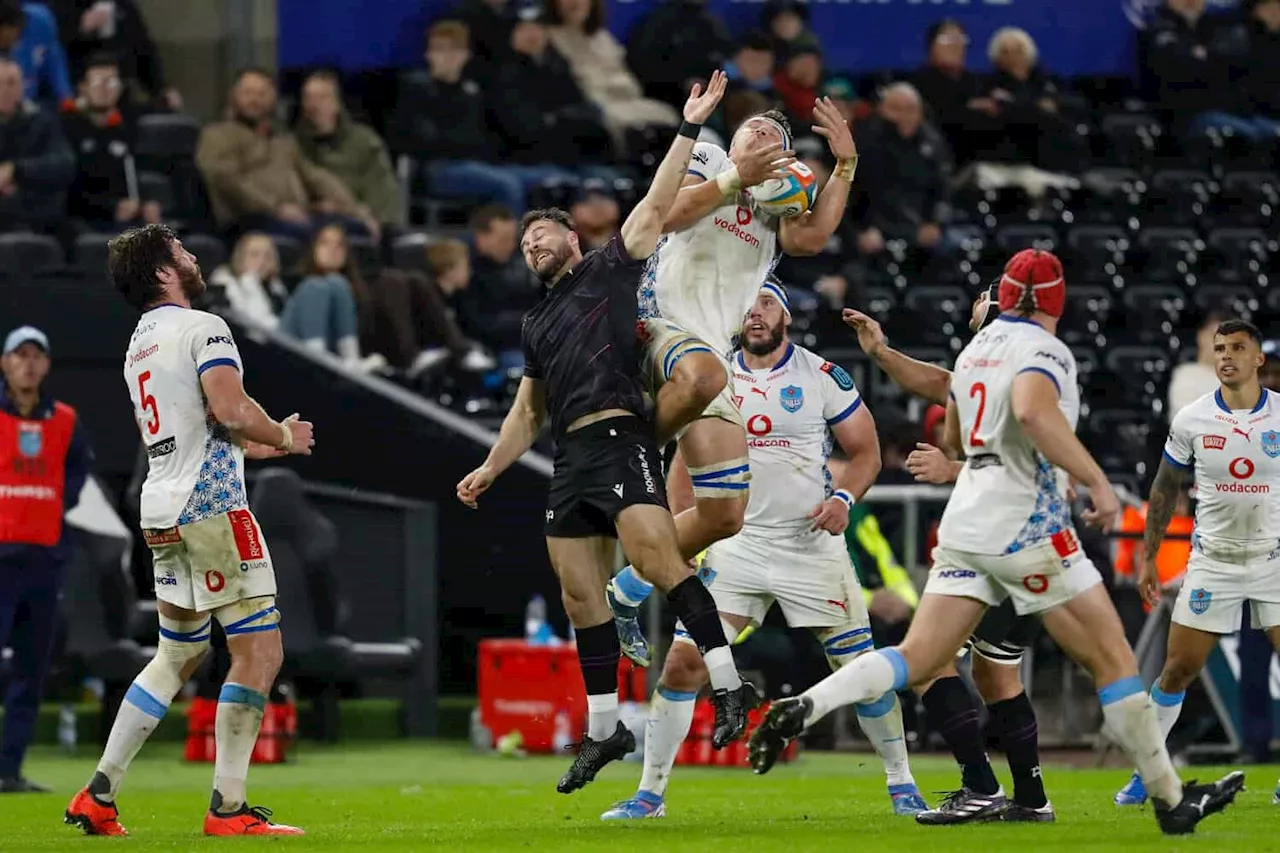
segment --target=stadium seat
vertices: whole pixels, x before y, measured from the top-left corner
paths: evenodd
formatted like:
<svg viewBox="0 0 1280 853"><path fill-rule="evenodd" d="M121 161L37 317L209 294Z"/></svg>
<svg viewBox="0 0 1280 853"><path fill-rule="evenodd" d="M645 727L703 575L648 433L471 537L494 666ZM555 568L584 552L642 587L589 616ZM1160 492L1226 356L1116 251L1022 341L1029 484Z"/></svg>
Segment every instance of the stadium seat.
<svg viewBox="0 0 1280 853"><path fill-rule="evenodd" d="M1259 310L1259 303L1256 290L1249 286L1237 284L1207 284L1193 290L1193 302L1202 313L1217 309L1222 310L1229 315L1248 320Z"/></svg>
<svg viewBox="0 0 1280 853"><path fill-rule="evenodd" d="M137 174L139 196L146 201L153 201L159 203L161 210L167 213L174 211L177 206L174 189L168 175L161 173L144 171Z"/></svg>
<svg viewBox="0 0 1280 853"><path fill-rule="evenodd" d="M1074 289L1076 281L1091 283L1123 284L1123 276L1126 266L1126 257L1130 247L1128 232L1119 226L1105 225L1082 225L1071 228L1066 234L1066 248L1064 260L1068 277Z"/></svg>
<svg viewBox="0 0 1280 853"><path fill-rule="evenodd" d="M1120 168L1096 168L1085 172L1081 177L1081 188L1073 193L1071 202L1073 214L1080 223L1112 224L1128 228L1142 207L1143 199L1148 188L1144 179L1135 170Z"/></svg>
<svg viewBox="0 0 1280 853"><path fill-rule="evenodd" d="M299 241L293 238L281 235L273 235L272 239L278 253L282 274L289 274L295 272L303 260L307 248Z"/></svg>
<svg viewBox="0 0 1280 853"><path fill-rule="evenodd" d="M1054 227L1044 224L1023 223L1006 225L998 229L995 236L995 244L1006 257L1027 248L1036 248L1055 252L1058 246L1058 234Z"/></svg>
<svg viewBox="0 0 1280 853"><path fill-rule="evenodd" d="M1227 173L1222 179L1215 212L1215 220L1224 226L1255 227L1265 228L1277 219L1280 208L1280 176L1269 172L1238 171Z"/></svg>
<svg viewBox="0 0 1280 853"><path fill-rule="evenodd" d="M1103 149L1100 153L1104 163L1140 170L1153 161L1163 135L1163 128L1158 119L1151 115L1140 113L1114 113L1103 116L1100 125L1100 139Z"/></svg>
<svg viewBox="0 0 1280 853"><path fill-rule="evenodd" d="M1144 277L1153 282L1169 282L1194 283L1204 245L1194 230L1186 228L1157 228L1144 229L1138 234L1137 244L1145 252L1145 262L1141 267Z"/></svg>
<svg viewBox="0 0 1280 853"><path fill-rule="evenodd" d="M1212 266L1214 272L1219 279L1251 285L1266 284L1270 258L1276 254L1274 241L1269 241L1265 233L1259 228L1220 228L1210 233L1205 241L1213 253Z"/></svg>
<svg viewBox="0 0 1280 853"><path fill-rule="evenodd" d="M30 233L0 233L0 270L10 270L21 271L26 274L64 269L67 265L65 253L61 244L54 237Z"/></svg>
<svg viewBox="0 0 1280 853"><path fill-rule="evenodd" d="M192 116L174 113L155 113L139 116L137 129L136 154L140 159L158 162L194 158L202 127L198 120Z"/></svg>
<svg viewBox="0 0 1280 853"><path fill-rule="evenodd" d="M1129 337L1138 342L1152 344L1165 340L1174 334L1181 324L1187 305L1186 293L1179 287L1171 285L1141 284L1126 288L1121 295L1125 308L1124 329Z"/></svg>
<svg viewBox="0 0 1280 853"><path fill-rule="evenodd" d="M1190 170L1171 169L1156 172L1151 178L1149 191L1146 198L1146 221L1155 224L1192 227L1201 222L1210 211L1218 189L1216 182L1207 173Z"/></svg>
<svg viewBox="0 0 1280 853"><path fill-rule="evenodd" d="M962 287L942 285L916 285L908 288L903 295L902 305L909 311L910 322L916 327L915 340L932 345L950 345L955 336L965 334L970 315L973 298Z"/></svg>
<svg viewBox="0 0 1280 853"><path fill-rule="evenodd" d="M355 236L349 236L348 241L349 251L353 253L358 267L363 275L367 277L376 274L383 266L381 246L369 237Z"/></svg>
<svg viewBox="0 0 1280 853"><path fill-rule="evenodd" d="M74 266L86 273L105 276L107 271L108 253L107 244L114 234L90 232L79 234L76 238L73 251L73 255Z"/></svg>
<svg viewBox="0 0 1280 853"><path fill-rule="evenodd" d="M1146 464L1149 441L1154 425L1154 418L1151 409L1123 408L1107 408L1090 412L1087 423L1087 432L1093 440L1091 444L1095 451L1099 465L1108 470L1114 469L1132 471L1138 470Z"/></svg>
<svg viewBox="0 0 1280 853"><path fill-rule="evenodd" d="M1107 348L1104 355L1104 366L1114 374L1135 379L1142 377L1153 377L1157 381L1163 381L1171 369L1168 351L1157 347L1134 345L1120 345Z"/></svg>
<svg viewBox="0 0 1280 853"><path fill-rule="evenodd" d="M187 250L196 256L203 273L207 279L215 269L227 262L228 253L225 243L218 237L206 234L195 233L183 236L182 241Z"/></svg>
<svg viewBox="0 0 1280 853"><path fill-rule="evenodd" d="M863 290L860 302L854 307L875 319L883 325L889 321L898 303L897 295L893 289L884 287L868 287Z"/></svg>
<svg viewBox="0 0 1280 853"><path fill-rule="evenodd" d="M1070 347L1077 364L1077 372L1080 385L1087 388L1092 384L1093 378L1100 366L1098 351L1092 346L1076 344Z"/></svg>
<svg viewBox="0 0 1280 853"><path fill-rule="evenodd" d="M434 242L432 235L424 232L411 232L396 237L391 247L391 266L397 269L410 270L426 270L425 254L426 248Z"/></svg>
<svg viewBox="0 0 1280 853"><path fill-rule="evenodd" d="M1113 307L1113 297L1110 290L1105 287L1094 285L1073 285L1067 288L1067 298L1066 307L1060 328L1061 337L1070 345L1096 342L1105 330Z"/></svg>

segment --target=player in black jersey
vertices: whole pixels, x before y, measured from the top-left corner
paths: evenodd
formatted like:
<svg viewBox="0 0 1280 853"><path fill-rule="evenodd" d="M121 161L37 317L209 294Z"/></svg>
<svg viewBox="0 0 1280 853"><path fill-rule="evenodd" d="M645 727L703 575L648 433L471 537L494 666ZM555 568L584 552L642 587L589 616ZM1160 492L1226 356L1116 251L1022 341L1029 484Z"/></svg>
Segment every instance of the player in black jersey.
<svg viewBox="0 0 1280 853"><path fill-rule="evenodd" d="M922 812L915 817L923 824L946 824L999 819L1010 821L1054 821L1055 813L1045 794L1039 766L1037 723L1033 707L1020 680L1019 668L1025 647L1034 639L1040 624L1034 617L1017 615L1010 600L986 613L966 645L972 654L973 678L989 710L991 728L1007 758L1014 780L1014 798L1010 804L989 763L979 719L979 709L952 666L939 673L934 681L923 686L921 694L931 726L941 733L962 768L962 787L947 798L939 808ZM845 308L844 321L856 331L860 346L892 379L908 391L945 406L950 391L951 373L942 368L913 359L888 346L879 323L862 313ZM933 446L923 445L908 458L908 467L919 481L954 482L963 463L951 461ZM999 314L994 285L975 300L969 328L977 333Z"/></svg>
<svg viewBox="0 0 1280 853"><path fill-rule="evenodd" d="M620 646L604 591L614 565L615 537L642 574L663 589L701 652L710 671L717 719L712 742L719 749L744 734L747 713L759 702L753 686L740 680L712 597L678 553L674 523L667 506L661 459L645 400L637 325L637 282L646 259L653 252L685 175L696 136L725 91L726 76L717 70L704 92L696 85L684 107L684 121L649 190L623 224L619 235L602 247L583 255L569 214L557 209L531 211L524 217L521 250L530 269L548 286L543 301L526 316L521 337L527 364L516 400L485 463L457 484L458 499L471 507L497 476L528 450L549 417L556 446L553 475L546 513L546 535L551 561L560 580L564 607L576 631L576 643L588 697L589 727L576 760L557 786L565 794L588 784L604 765L635 750L635 738L618 719L617 674Z"/></svg>

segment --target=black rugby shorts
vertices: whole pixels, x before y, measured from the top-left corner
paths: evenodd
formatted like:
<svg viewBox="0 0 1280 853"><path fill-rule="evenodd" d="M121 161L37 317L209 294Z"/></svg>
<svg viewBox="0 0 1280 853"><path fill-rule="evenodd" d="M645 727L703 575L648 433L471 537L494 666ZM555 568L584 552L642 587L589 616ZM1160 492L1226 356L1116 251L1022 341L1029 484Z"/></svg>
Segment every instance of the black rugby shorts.
<svg viewBox="0 0 1280 853"><path fill-rule="evenodd" d="M557 442L553 474L545 517L545 535L549 537L578 538L597 536L616 536L615 519L626 508L635 505L651 505L667 509L667 502L662 457L653 437L652 426L635 417L617 417L597 422L564 435Z"/></svg>

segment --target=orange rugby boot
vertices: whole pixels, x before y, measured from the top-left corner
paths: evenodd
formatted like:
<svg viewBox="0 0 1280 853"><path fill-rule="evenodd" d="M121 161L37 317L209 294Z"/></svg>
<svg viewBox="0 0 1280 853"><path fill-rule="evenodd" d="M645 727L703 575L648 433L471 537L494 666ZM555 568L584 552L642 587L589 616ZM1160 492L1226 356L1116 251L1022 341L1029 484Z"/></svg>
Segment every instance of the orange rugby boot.
<svg viewBox="0 0 1280 853"><path fill-rule="evenodd" d="M273 813L265 807L245 807L235 813L228 815L218 814L211 810L206 813L204 824L204 835L211 836L267 835L274 836L304 836L306 831L293 826L272 823L269 819Z"/></svg>
<svg viewBox="0 0 1280 853"><path fill-rule="evenodd" d="M69 825L79 826L87 835L110 836L125 836L129 834L118 821L118 809L114 804L99 801L85 788L77 793L65 811L64 822Z"/></svg>

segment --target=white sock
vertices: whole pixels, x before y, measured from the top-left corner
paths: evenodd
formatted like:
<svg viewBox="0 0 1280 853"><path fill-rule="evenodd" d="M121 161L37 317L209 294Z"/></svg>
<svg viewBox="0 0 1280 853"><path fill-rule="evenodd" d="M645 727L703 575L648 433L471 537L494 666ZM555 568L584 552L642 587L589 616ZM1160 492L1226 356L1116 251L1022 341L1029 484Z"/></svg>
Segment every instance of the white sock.
<svg viewBox="0 0 1280 853"><path fill-rule="evenodd" d="M614 577L614 592L616 597L621 604L631 607L638 607L647 599L654 589L653 585L644 580L629 564Z"/></svg>
<svg viewBox="0 0 1280 853"><path fill-rule="evenodd" d="M710 680L714 690L736 690L742 683L732 656L731 648L726 645L710 649L703 655L703 660L709 672Z"/></svg>
<svg viewBox="0 0 1280 853"><path fill-rule="evenodd" d="M233 813L245 805L247 775L253 749L256 743L265 709L267 697L254 689L227 681L220 692L215 722L216 753L214 783L218 811L225 814Z"/></svg>
<svg viewBox="0 0 1280 853"><path fill-rule="evenodd" d="M890 691L875 702L856 704L855 708L860 726L884 764L888 786L912 784L914 780L910 770L905 738L901 705L895 692Z"/></svg>
<svg viewBox="0 0 1280 853"><path fill-rule="evenodd" d="M1161 690L1158 681L1151 688L1150 695L1163 739L1167 741L1169 734L1179 718L1185 695L1185 691L1174 694L1166 693Z"/></svg>
<svg viewBox="0 0 1280 853"><path fill-rule="evenodd" d="M619 719L619 705L618 696L616 691L608 694L588 695L588 736L594 740L599 741L605 740L612 736L616 730Z"/></svg>
<svg viewBox="0 0 1280 853"><path fill-rule="evenodd" d="M1132 759L1149 794L1173 806L1181 800L1182 784L1171 762L1155 712L1139 677L1133 676L1103 687L1098 691L1102 704L1105 723L1113 737Z"/></svg>
<svg viewBox="0 0 1280 853"><path fill-rule="evenodd" d="M660 685L653 696L646 724L644 750L644 767L639 787L640 791L647 792L660 797L664 795L676 757L689 732L694 713L696 692L675 691Z"/></svg>
<svg viewBox="0 0 1280 853"><path fill-rule="evenodd" d="M806 727L812 725L838 707L878 700L886 693L907 686L907 667L905 661L896 648L886 648L863 654L806 691L803 695L812 700L814 707L810 716L806 721Z"/></svg>

